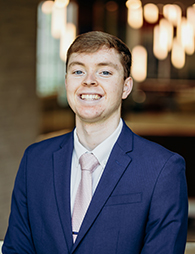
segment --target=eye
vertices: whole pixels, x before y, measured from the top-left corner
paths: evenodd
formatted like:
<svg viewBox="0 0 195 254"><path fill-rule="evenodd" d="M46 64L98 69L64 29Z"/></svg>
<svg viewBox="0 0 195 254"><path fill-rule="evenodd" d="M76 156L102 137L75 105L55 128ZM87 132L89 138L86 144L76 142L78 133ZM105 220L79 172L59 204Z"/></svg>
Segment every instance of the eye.
<svg viewBox="0 0 195 254"><path fill-rule="evenodd" d="M108 71L102 71L100 74L104 76L108 76L113 74L112 73Z"/></svg>
<svg viewBox="0 0 195 254"><path fill-rule="evenodd" d="M80 70L77 70L72 73L76 75L80 75L84 74L84 72Z"/></svg>

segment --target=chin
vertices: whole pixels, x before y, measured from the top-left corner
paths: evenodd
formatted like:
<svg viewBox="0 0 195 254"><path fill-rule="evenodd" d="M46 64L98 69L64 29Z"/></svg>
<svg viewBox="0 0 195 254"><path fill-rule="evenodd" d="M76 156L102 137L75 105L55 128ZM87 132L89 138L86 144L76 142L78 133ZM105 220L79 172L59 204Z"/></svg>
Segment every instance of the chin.
<svg viewBox="0 0 195 254"><path fill-rule="evenodd" d="M101 121L101 115L93 115L95 114L91 115L87 114L83 115L83 114L79 116L79 118L82 122L89 123L94 123L100 121Z"/></svg>

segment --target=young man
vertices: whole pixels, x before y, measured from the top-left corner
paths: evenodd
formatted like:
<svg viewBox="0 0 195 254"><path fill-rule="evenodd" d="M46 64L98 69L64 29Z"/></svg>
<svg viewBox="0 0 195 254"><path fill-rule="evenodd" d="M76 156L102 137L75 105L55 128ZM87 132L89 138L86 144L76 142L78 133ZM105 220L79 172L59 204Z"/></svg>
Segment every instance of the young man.
<svg viewBox="0 0 195 254"><path fill-rule="evenodd" d="M187 231L187 219L188 201L185 174L185 163L182 157L156 144L146 140L134 134L121 119L121 102L130 94L132 87L132 80L130 76L131 55L126 45L116 37L102 32L90 32L78 36L69 49L67 55L67 71L65 83L68 101L76 116L76 128L70 133L32 145L26 150L17 175L13 195L11 212L8 229L5 239L3 249L3 254L16 253L79 254L128 254L158 254L162 253L171 254L184 254ZM92 173L92 197L82 212L77 213L82 194L86 191L86 197L91 191L79 188L86 188L88 184L81 187L83 176L81 172L82 154L95 156L96 166ZM85 202L81 202L79 210Z"/></svg>

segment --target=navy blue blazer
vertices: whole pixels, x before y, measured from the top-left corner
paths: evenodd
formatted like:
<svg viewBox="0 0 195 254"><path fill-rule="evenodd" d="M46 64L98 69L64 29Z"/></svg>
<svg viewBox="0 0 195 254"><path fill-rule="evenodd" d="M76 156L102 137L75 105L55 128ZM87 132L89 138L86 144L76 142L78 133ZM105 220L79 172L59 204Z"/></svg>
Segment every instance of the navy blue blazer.
<svg viewBox="0 0 195 254"><path fill-rule="evenodd" d="M185 163L183 158L159 145L146 140L136 135L124 124L122 132L114 146L104 171L85 217L75 244L73 244L72 237L70 202L70 182L71 162L73 147L73 132L34 144L27 148L21 162L14 186L9 224L2 250L4 254L18 253L49 254L149 254L184 254L187 231L187 220L188 200L185 173Z"/></svg>

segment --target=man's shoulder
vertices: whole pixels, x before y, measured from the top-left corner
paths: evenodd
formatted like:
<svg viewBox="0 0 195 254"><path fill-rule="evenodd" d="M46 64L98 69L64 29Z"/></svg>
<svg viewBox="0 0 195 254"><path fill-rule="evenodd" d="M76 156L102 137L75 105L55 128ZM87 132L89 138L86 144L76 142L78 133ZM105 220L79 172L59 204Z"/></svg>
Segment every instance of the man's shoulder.
<svg viewBox="0 0 195 254"><path fill-rule="evenodd" d="M126 134L129 133L129 138L126 136L124 147L129 147L133 148L129 150L128 154L134 162L136 166L136 168L139 164L139 169L143 174L147 174L153 176L157 176L165 166L165 165L169 165L169 167L168 171L171 172L171 168L175 170L175 165L177 165L177 169L179 169L174 172L180 172L180 170L185 168L185 159L175 151L171 151L169 148L165 147L161 144L152 141L144 137L142 137L131 131L130 132L126 132ZM128 140L132 140L129 145Z"/></svg>
<svg viewBox="0 0 195 254"><path fill-rule="evenodd" d="M26 152L31 153L39 153L39 151L43 151L47 152L49 151L53 152L57 150L61 147L65 145L66 144L71 144L71 140L73 139L73 133L71 132L69 132L64 134L52 137L46 138L47 139L43 138L43 139L36 142L32 144L27 147Z"/></svg>
<svg viewBox="0 0 195 254"><path fill-rule="evenodd" d="M173 151L169 150L169 148L168 147L164 147L162 144L158 143L155 142L139 135L134 132L126 125L126 133L125 131L126 137L127 142L128 140L127 134L131 139L134 152L136 152L140 155L144 155L149 158L157 156L168 157L172 157L170 156L177 154Z"/></svg>

